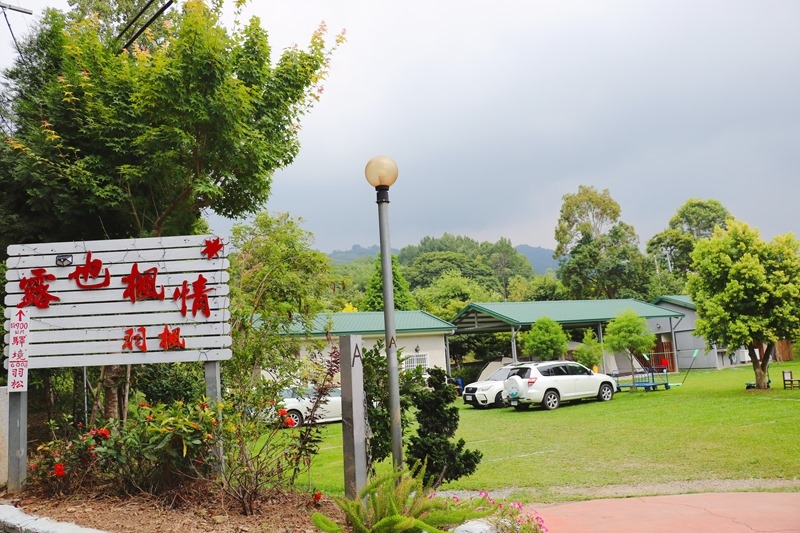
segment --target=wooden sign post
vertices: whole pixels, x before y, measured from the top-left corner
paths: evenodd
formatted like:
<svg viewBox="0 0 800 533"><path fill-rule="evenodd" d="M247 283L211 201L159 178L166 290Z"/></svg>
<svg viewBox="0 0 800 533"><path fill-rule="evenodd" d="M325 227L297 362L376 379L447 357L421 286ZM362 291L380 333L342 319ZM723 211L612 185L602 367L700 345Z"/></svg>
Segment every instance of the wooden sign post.
<svg viewBox="0 0 800 533"><path fill-rule="evenodd" d="M185 362L205 362L206 390L212 400L221 400L219 362L232 357L229 318L227 243L218 237L206 235L139 239L13 245L8 248L5 325L7 331L5 352L9 378L9 493L20 490L24 481L26 466L27 369Z"/></svg>

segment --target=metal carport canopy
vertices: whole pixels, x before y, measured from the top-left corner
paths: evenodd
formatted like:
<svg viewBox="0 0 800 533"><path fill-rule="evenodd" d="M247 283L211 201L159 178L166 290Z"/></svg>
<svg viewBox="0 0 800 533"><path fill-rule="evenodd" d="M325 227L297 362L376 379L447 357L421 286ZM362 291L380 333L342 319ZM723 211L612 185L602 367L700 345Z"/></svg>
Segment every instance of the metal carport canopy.
<svg viewBox="0 0 800 533"><path fill-rule="evenodd" d="M527 329L540 318L547 317L568 328L591 327L613 320L621 311L631 309L643 318L682 318L684 314L635 299L616 299L614 300L572 300L550 301L469 303L451 322L456 326L455 334L503 332L507 332L512 328L516 330Z"/></svg>

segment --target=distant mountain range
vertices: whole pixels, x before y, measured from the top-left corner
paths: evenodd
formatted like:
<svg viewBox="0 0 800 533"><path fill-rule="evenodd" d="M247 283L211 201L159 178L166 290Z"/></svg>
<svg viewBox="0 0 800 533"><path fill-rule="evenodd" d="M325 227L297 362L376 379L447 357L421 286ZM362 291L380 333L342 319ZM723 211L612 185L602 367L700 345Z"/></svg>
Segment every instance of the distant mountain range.
<svg viewBox="0 0 800 533"><path fill-rule="evenodd" d="M380 248L377 244L366 248L356 244L349 250L345 251L335 250L327 255L331 259L334 264L344 264L352 262L364 257L375 257L380 253ZM398 253L398 250L392 249L393 253Z"/></svg>
<svg viewBox="0 0 800 533"><path fill-rule="evenodd" d="M550 269L555 270L558 268L558 264L557 260L553 258L554 250L538 247L534 247L523 244L515 247L516 250L527 258L533 267L536 274L544 274Z"/></svg>
<svg viewBox="0 0 800 533"><path fill-rule="evenodd" d="M543 274L551 269L555 270L558 266L557 262L553 257L553 250L540 247L534 247L523 244L514 248L528 259L537 274ZM336 250L328 254L334 264L342 264L349 263L364 257L377 257L381 248L377 245L366 247L355 245L350 250L344 251ZM398 250L393 250L393 253L398 253Z"/></svg>

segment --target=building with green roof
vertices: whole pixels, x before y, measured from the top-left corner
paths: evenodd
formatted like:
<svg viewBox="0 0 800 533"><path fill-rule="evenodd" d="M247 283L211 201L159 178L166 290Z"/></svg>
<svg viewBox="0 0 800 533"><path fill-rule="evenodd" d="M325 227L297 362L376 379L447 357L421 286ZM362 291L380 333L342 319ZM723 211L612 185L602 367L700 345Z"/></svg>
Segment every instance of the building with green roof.
<svg viewBox="0 0 800 533"><path fill-rule="evenodd" d="M665 366L671 371L678 370L678 363L671 349L673 326L684 318L683 312L633 299L605 300L575 300L516 302L491 302L471 303L461 310L452 321L456 328L456 334L477 333L510 332L512 336L511 351L513 361L517 360L516 345L516 333L528 330L540 318L547 317L561 324L564 329L593 329L601 341L604 325L615 318L621 311L630 309L647 320L657 337L658 343L655 353L656 357L654 363L659 366ZM631 371L629 359L621 354L604 354L603 371L608 372L616 371L625 372ZM664 321L669 326L662 331L656 328L654 320Z"/></svg>
<svg viewBox="0 0 800 533"><path fill-rule="evenodd" d="M402 350L402 358L406 358L401 367L406 369L421 366L425 368L438 367L449 370L449 360L447 346L447 337L455 332L455 328L453 324L424 311L396 311L395 318L398 350ZM364 349L371 349L378 340L385 340L384 312L349 312L321 313L316 316L309 331L303 331L296 328L290 334L319 340L323 338L338 342L338 337L345 335L361 335ZM302 351L304 356L310 347L306 345Z"/></svg>
<svg viewBox="0 0 800 533"><path fill-rule="evenodd" d="M732 366L750 361L746 350L738 350L729 354L725 349L714 346L707 347L705 339L695 335L697 315L696 308L689 295L665 295L656 299L651 303L660 307L682 313L684 317L676 323L670 324L655 319L650 326L657 332L666 331L668 327L672 327L673 350L677 361L677 367L681 369L692 368L717 369Z"/></svg>

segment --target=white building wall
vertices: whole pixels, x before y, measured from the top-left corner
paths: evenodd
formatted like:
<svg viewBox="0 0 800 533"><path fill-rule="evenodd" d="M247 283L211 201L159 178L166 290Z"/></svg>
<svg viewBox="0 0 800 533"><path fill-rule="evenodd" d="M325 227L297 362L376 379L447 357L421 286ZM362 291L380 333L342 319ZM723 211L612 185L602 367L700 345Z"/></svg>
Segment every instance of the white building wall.
<svg viewBox="0 0 800 533"><path fill-rule="evenodd" d="M397 345L398 351L402 350L401 358L407 356L414 354L427 354L427 367L438 367L443 369L447 369L447 359L445 337L443 333L436 333L434 334L410 334L406 335L402 334L397 334ZM373 348L378 341L384 339L383 335L378 336L362 336L362 347L366 350ZM309 356L309 343L303 343L301 350L301 356ZM419 352L415 351L419 345Z"/></svg>

